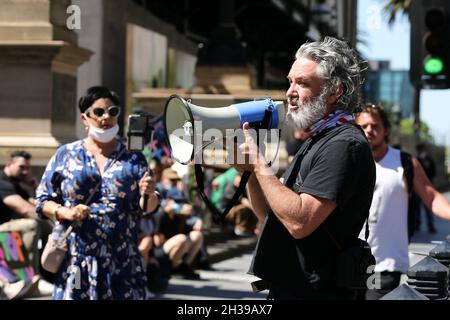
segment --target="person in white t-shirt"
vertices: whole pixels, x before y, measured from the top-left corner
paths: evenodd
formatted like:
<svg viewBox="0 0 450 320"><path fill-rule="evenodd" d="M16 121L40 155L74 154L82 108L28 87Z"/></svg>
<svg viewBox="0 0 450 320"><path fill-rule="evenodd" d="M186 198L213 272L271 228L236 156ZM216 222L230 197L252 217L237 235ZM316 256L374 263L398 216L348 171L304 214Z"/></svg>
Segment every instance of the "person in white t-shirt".
<svg viewBox="0 0 450 320"><path fill-rule="evenodd" d="M408 223L407 219L408 205L408 191L403 168L401 162L400 151L389 146L390 125L387 114L381 106L367 105L356 117L356 121L363 129L370 145L376 165L376 182L369 217L369 226L370 234L368 240L376 260L375 272L380 280L381 288L366 290L366 300L377 300L398 286L400 282L401 273L406 273L409 267L408 248ZM412 165L414 173L413 184L414 192L422 199L423 203L433 211L439 217L450 220L450 204L444 196L435 189L427 177L422 167L416 158L412 157ZM359 237L363 238L365 228L363 228Z"/></svg>

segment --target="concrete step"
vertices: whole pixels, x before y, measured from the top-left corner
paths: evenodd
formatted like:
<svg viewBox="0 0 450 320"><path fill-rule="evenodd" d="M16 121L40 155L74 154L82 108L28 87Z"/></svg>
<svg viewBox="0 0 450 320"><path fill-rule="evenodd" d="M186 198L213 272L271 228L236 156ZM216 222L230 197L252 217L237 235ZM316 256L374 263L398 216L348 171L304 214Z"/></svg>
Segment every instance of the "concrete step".
<svg viewBox="0 0 450 320"><path fill-rule="evenodd" d="M257 236L249 237L238 237L234 236L230 230L216 229L211 229L205 236L205 242L207 246L208 256L208 260L211 264L219 262L242 254L250 251L254 249L256 245L257 241Z"/></svg>
<svg viewBox="0 0 450 320"><path fill-rule="evenodd" d="M232 238L232 229L228 227L211 227L210 229L206 230L203 231L204 239L206 245L209 246L218 243L224 242Z"/></svg>
<svg viewBox="0 0 450 320"><path fill-rule="evenodd" d="M221 245L217 244L212 247L209 247L208 249L209 259L210 263L215 263L238 256L253 250L255 248L257 240L256 238L245 238L243 239L229 240Z"/></svg>

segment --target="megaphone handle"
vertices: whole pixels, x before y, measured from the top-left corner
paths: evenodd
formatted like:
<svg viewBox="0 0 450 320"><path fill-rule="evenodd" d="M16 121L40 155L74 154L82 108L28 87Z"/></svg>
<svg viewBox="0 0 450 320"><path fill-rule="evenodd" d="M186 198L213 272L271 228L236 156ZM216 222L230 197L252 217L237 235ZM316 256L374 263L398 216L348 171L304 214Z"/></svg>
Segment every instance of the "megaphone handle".
<svg viewBox="0 0 450 320"><path fill-rule="evenodd" d="M257 130L262 129L267 129L269 128L272 111L268 109L266 109L264 113L263 119L253 128ZM260 147L260 136L258 133L256 138L257 138L256 142L258 147Z"/></svg>
<svg viewBox="0 0 450 320"><path fill-rule="evenodd" d="M270 124L270 122L272 115L273 111L269 109L266 109L264 113L263 119L262 119L260 123L256 129L268 129Z"/></svg>

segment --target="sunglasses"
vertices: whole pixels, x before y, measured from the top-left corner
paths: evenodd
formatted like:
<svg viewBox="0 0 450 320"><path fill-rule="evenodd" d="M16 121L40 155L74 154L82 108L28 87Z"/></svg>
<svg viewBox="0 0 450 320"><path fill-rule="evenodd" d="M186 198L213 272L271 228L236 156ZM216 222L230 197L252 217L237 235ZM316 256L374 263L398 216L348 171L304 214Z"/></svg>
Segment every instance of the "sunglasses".
<svg viewBox="0 0 450 320"><path fill-rule="evenodd" d="M104 116L105 112L109 114L109 116L114 117L115 117L119 116L121 109L120 107L116 106L111 106L106 109L99 107L94 108L91 110L95 117L100 118ZM89 112L88 110L85 114L89 117Z"/></svg>

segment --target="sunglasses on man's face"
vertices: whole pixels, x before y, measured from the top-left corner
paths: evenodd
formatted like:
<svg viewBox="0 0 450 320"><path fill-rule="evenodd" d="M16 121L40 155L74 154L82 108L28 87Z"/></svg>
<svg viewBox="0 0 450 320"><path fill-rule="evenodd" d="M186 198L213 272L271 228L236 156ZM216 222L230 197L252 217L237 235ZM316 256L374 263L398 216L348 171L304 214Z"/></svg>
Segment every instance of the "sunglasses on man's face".
<svg viewBox="0 0 450 320"><path fill-rule="evenodd" d="M120 113L120 107L116 106L111 106L105 109L100 107L93 108L92 111L91 109L93 115L98 118L100 118L104 116L105 112L109 114L109 116L113 117L117 117ZM90 111L87 111L86 114L88 117Z"/></svg>

